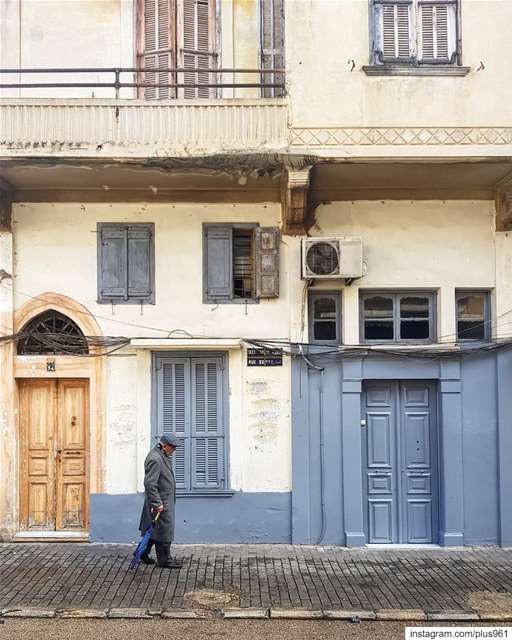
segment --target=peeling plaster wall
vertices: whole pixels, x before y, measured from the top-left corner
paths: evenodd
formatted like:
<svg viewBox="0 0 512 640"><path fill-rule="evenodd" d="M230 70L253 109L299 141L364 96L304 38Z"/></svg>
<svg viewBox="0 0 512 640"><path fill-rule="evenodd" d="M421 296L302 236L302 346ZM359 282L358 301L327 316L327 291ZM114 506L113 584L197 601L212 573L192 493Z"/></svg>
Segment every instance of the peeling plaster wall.
<svg viewBox="0 0 512 640"><path fill-rule="evenodd" d="M425 288L438 291L437 308L437 336L446 336L446 341L453 341L455 328L455 312L454 297L456 288L475 288L494 289L496 283L495 260L494 203L471 201L357 201L353 202L335 202L319 206L316 211L316 224L310 231L311 236L354 236L362 238L364 259L367 271L364 277L345 287L338 281L316 282L315 288L333 290L343 289L343 341L347 344L359 343L359 289L386 288ZM302 323L299 292L295 290L291 321L292 333L297 337L307 338L307 320Z"/></svg>
<svg viewBox="0 0 512 640"><path fill-rule="evenodd" d="M281 248L281 294L279 298L250 305L202 304L202 222L257 222L262 225L278 225L279 205L119 204L40 204L14 205L15 271L16 308L20 306L31 296L50 290L67 295L83 304L96 316L105 335L166 337L167 333L155 332L147 327L158 327L167 330L182 328L194 335L209 337L287 337L290 299L288 288L288 238L284 239ZM290 363L285 359L283 367L247 368L245 350L230 350L229 355L229 459L231 488L246 492L287 492L291 488ZM106 406L106 493L130 494L143 491L143 462L151 443L151 352L140 349L107 357ZM98 221L134 221L155 222L156 283L156 305L112 306L96 304L96 262L97 244L96 225Z"/></svg>
<svg viewBox="0 0 512 640"><path fill-rule="evenodd" d="M0 68L119 67L133 67L135 63L135 0L3 0L0 4ZM259 0L218 0L218 30L221 67L259 68ZM114 97L114 90L110 88L77 88L53 89L25 89L16 91L0 90L1 97ZM114 74L81 74L77 76L58 74L26 74L20 82L114 82ZM234 96L232 90L227 89L223 97L258 97L258 89L242 89ZM238 82L255 82L260 78L254 74L240 74L234 79ZM134 98L134 88L121 89L120 98ZM122 81L133 82L131 74L123 74ZM16 82L11 75L5 82ZM230 81L227 75L225 81Z"/></svg>
<svg viewBox="0 0 512 640"><path fill-rule="evenodd" d="M121 493L135 492L137 483L137 426L139 417L138 413L137 396L134 392L138 385L137 372L137 360L135 354L114 354L107 358L107 380L106 391L107 395L106 412L106 486L107 492L116 494Z"/></svg>
<svg viewBox="0 0 512 640"><path fill-rule="evenodd" d="M367 77L361 68L369 63L369 0L297 0L286 3L286 42L287 78L292 111L292 126L342 126L357 127L380 126L499 126L507 121L507 110L512 98L512 84L506 80L510 76L509 63L512 46L508 31L503 25L512 23L512 3L501 0L462 0L462 63L472 69L466 77ZM481 62L486 68L477 72Z"/></svg>
<svg viewBox="0 0 512 640"><path fill-rule="evenodd" d="M30 296L50 290L76 298L96 315L105 335L156 336L166 335L122 323L169 329L181 328L204 337L238 337L307 338L307 322L302 315L304 283L300 278L300 239L284 236L281 247L281 297L254 305L203 305L202 300L202 222L244 221L270 225L279 224L279 205L263 204L42 204L14 204L13 218L15 253L15 305L18 309ZM347 344L359 341L359 288L397 287L438 289L438 334L448 336L455 332L454 297L455 287L495 288L495 247L492 202L365 202L324 204L317 209L317 224L311 235L361 235L368 272L365 278L345 288L337 280L314 285L318 288L343 290L343 335ZM286 360L283 367L247 368L245 350L229 350L229 447L230 481L233 489L245 492L285 492L291 489L290 363ZM106 493L131 494L142 491L143 460L151 444L151 352L141 349L134 354L108 357L106 392L107 400L107 468ZM138 221L155 222L156 278L156 305L114 307L96 304L96 223L100 221ZM506 263L502 261L500 283L505 280ZM505 236L500 243L508 247Z"/></svg>

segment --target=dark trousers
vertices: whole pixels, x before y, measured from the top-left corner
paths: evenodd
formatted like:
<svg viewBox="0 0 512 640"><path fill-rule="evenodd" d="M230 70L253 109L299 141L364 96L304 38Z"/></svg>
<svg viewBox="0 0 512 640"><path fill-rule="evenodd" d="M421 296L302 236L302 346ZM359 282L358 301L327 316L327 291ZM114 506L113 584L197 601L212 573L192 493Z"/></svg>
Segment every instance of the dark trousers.
<svg viewBox="0 0 512 640"><path fill-rule="evenodd" d="M150 540L147 547L146 554L149 555L153 546L155 546L157 559L157 563L160 565L169 563L170 557L170 551L171 543L161 542L151 539Z"/></svg>

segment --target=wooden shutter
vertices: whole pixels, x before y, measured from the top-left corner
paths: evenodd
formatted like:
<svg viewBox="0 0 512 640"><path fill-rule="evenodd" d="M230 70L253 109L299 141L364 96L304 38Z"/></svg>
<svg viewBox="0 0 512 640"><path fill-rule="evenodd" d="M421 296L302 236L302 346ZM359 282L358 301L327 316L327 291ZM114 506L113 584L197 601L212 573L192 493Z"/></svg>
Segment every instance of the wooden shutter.
<svg viewBox="0 0 512 640"><path fill-rule="evenodd" d="M178 0L178 34L180 66L186 69L209 69L217 67L216 34L216 5L215 0ZM183 74L179 84L192 85L187 87L181 92L184 98L212 98L217 96L217 90L191 86L195 84L206 84L215 83L217 74L205 72L195 73L191 71Z"/></svg>
<svg viewBox="0 0 512 640"><path fill-rule="evenodd" d="M233 269L232 246L232 227L228 226L209 225L205 227L205 248L204 252L205 272L205 300L230 299L233 297Z"/></svg>
<svg viewBox="0 0 512 640"><path fill-rule="evenodd" d="M174 0L138 0L137 24L139 32L138 37L138 68L156 69L139 75L139 79L152 85L175 83L175 75L165 71L158 72L158 69L172 68L176 66L175 45L175 7ZM163 99L176 97L176 90L163 87L150 86L139 92L139 96L148 99Z"/></svg>
<svg viewBox="0 0 512 640"><path fill-rule="evenodd" d="M192 489L219 489L224 487L224 430L221 370L218 359L202 359L192 358L191 370L192 380L192 412L191 416L192 440Z"/></svg>
<svg viewBox="0 0 512 640"><path fill-rule="evenodd" d="M177 489L190 490L190 435L189 431L190 415L190 363L188 358L168 359L158 366L158 407L157 411L159 418L158 423L158 435L165 433L173 433L179 438L180 444L173 456L174 471Z"/></svg>
<svg viewBox="0 0 512 640"><path fill-rule="evenodd" d="M255 272L256 278L256 296L260 298L274 298L279 296L279 256L280 232L278 228L267 227L269 228L260 227L255 230L255 256L256 268Z"/></svg>
<svg viewBox="0 0 512 640"><path fill-rule="evenodd" d="M284 56L284 0L260 0L260 17L261 69L284 68L285 63ZM284 83L284 78L283 74L262 74L261 80L262 84L268 83L272 84L277 83ZM262 97L278 97L284 95L284 89L268 87L262 89Z"/></svg>
<svg viewBox="0 0 512 640"><path fill-rule="evenodd" d="M153 298L153 232L152 227L148 226L132 226L128 228L128 297L139 298L146 300Z"/></svg>
<svg viewBox="0 0 512 640"><path fill-rule="evenodd" d="M375 4L376 26L376 40L378 53L383 61L390 60L407 60L413 58L412 31L412 3L399 2L393 3Z"/></svg>
<svg viewBox="0 0 512 640"><path fill-rule="evenodd" d="M419 8L420 57L423 62L450 62L455 51L455 29L456 9L455 5L441 4L432 4L420 3Z"/></svg>
<svg viewBox="0 0 512 640"><path fill-rule="evenodd" d="M98 289L98 301L113 300L124 300L128 297L126 271L127 259L127 238L125 228L121 226L100 226L99 232Z"/></svg>

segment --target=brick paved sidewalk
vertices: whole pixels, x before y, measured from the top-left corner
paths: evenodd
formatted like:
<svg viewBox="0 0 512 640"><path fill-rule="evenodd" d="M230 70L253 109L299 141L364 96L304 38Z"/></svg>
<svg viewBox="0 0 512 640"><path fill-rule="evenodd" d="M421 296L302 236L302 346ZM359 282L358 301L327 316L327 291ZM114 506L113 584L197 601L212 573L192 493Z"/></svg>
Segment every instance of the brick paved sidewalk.
<svg viewBox="0 0 512 640"><path fill-rule="evenodd" d="M133 547L128 545L42 544L0 544L0 609L3 615L65 616L136 617L152 615L198 617L225 612L225 618L230 616L279 617L347 617L358 615L362 618L459 619L512 620L512 551L495 547L467 548L459 550L435 549L356 549L275 545L205 546L181 546L174 548L185 564L181 570L167 570L141 565L135 572L128 569Z"/></svg>

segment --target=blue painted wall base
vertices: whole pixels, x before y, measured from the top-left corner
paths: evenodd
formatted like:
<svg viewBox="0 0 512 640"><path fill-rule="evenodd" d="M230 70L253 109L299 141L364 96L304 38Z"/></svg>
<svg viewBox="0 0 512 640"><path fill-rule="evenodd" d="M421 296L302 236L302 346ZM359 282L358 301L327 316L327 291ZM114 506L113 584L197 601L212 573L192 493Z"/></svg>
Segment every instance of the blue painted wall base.
<svg viewBox="0 0 512 640"><path fill-rule="evenodd" d="M176 543L291 543L291 494L287 492L235 492L231 497L178 497L176 507ZM122 543L135 542L139 537L138 525L144 498L143 494L92 494L90 504L90 542L115 542Z"/></svg>

